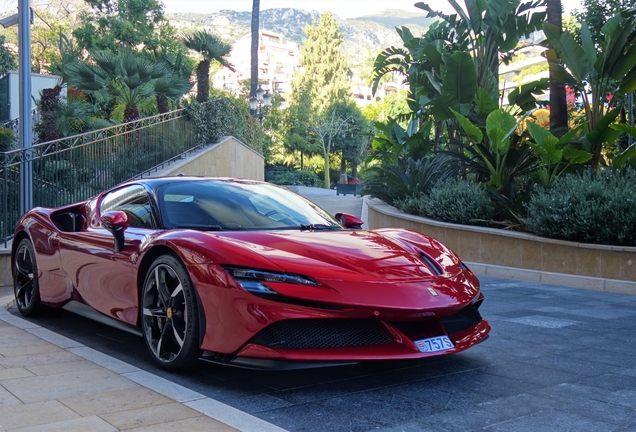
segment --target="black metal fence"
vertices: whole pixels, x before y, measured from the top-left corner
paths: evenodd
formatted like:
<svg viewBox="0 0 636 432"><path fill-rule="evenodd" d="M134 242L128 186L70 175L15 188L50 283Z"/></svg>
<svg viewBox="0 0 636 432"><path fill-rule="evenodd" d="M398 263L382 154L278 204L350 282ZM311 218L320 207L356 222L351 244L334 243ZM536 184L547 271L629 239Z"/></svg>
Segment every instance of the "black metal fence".
<svg viewBox="0 0 636 432"><path fill-rule="evenodd" d="M0 154L0 242L6 243L12 236L19 215L19 184L20 172L25 162L30 161L33 167L33 206L56 207L87 199L124 181L137 177L171 161L198 147L195 131L183 109L71 137L35 145L29 149L19 149Z"/></svg>

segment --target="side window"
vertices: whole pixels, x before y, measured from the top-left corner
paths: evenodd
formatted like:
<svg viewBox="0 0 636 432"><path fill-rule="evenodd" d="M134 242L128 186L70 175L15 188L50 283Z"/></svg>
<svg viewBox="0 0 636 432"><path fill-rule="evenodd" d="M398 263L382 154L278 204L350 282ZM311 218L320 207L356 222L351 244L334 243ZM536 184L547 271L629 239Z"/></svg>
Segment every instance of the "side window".
<svg viewBox="0 0 636 432"><path fill-rule="evenodd" d="M100 206L100 214L110 211L123 211L128 215L129 226L140 228L154 228L150 199L145 189L142 186L136 185L114 191L104 196Z"/></svg>

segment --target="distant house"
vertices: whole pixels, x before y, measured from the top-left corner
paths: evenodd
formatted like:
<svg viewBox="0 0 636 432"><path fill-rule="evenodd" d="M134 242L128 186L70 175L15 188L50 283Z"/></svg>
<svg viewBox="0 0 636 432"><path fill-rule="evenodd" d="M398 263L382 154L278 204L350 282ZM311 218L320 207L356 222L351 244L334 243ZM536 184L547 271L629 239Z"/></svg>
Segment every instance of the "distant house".
<svg viewBox="0 0 636 432"><path fill-rule="evenodd" d="M0 78L0 122L5 123L16 120L19 116L19 75L17 71L9 71L4 77ZM43 89L55 87L60 81L61 77L54 75L48 75L31 73L31 98L32 108L35 109L40 99L41 93ZM61 92L62 97L66 97L66 87Z"/></svg>
<svg viewBox="0 0 636 432"><path fill-rule="evenodd" d="M259 80L263 88L273 93L290 94L292 76L300 67L300 55L298 43L287 40L282 34L267 30L259 30L259 51L258 56ZM232 72L225 68L216 73L213 78L213 84L215 88L238 91L240 81L249 80L251 75L251 34L247 34L234 43L228 61L235 66L236 72Z"/></svg>

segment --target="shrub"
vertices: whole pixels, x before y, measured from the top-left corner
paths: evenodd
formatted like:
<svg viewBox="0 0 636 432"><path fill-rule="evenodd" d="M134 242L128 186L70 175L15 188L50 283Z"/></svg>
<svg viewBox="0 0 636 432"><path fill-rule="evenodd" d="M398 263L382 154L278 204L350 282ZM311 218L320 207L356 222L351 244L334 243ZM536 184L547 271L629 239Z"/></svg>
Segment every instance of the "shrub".
<svg viewBox="0 0 636 432"><path fill-rule="evenodd" d="M594 176L587 174L582 176L571 175L558 179L551 189L536 189L527 206L528 216L523 219L527 230L541 236L551 237L583 242L608 244L633 245L636 237L636 174L633 170L622 173L618 171L605 171Z"/></svg>
<svg viewBox="0 0 636 432"><path fill-rule="evenodd" d="M398 199L394 200L394 206L400 210L406 213L424 216L426 215L425 210L425 206L428 199L427 195L415 195L417 196L407 197L402 199Z"/></svg>
<svg viewBox="0 0 636 432"><path fill-rule="evenodd" d="M323 187L323 181L313 171L303 170L299 170L297 171L293 171L278 173L272 178L271 183L282 185L293 185L315 187Z"/></svg>
<svg viewBox="0 0 636 432"><path fill-rule="evenodd" d="M437 155L433 157L426 157L416 160L410 158L395 165L391 164L383 164L369 168L363 176L364 189L363 194L371 195L393 205L396 200L404 202L408 199L423 196L438 182L447 179L453 175L455 169L450 162L450 158L445 155Z"/></svg>
<svg viewBox="0 0 636 432"><path fill-rule="evenodd" d="M431 218L443 221L462 224L483 224L492 219L494 213L494 209L484 185L462 180L448 180L439 183L431 190L423 208L425 215Z"/></svg>
<svg viewBox="0 0 636 432"><path fill-rule="evenodd" d="M0 152L5 152L9 151L13 149L16 142L16 138L12 130L5 127L0 127Z"/></svg>

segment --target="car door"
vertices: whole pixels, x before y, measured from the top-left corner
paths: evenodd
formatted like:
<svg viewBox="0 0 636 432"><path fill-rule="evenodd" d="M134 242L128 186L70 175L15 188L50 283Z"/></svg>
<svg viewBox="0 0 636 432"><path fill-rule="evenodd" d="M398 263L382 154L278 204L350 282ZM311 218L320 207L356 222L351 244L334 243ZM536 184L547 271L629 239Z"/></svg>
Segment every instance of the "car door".
<svg viewBox="0 0 636 432"><path fill-rule="evenodd" d="M156 229L156 218L150 196L143 185L131 185L106 193L98 203L100 215L110 211L123 211L128 215L129 226L126 230L124 249L117 254L114 250L114 236L102 226L95 216L95 208L93 208L88 228L83 232L64 233L60 236L62 264L73 284L75 293L82 301L103 314L133 325L137 323L138 313L138 293L135 266L140 247Z"/></svg>

